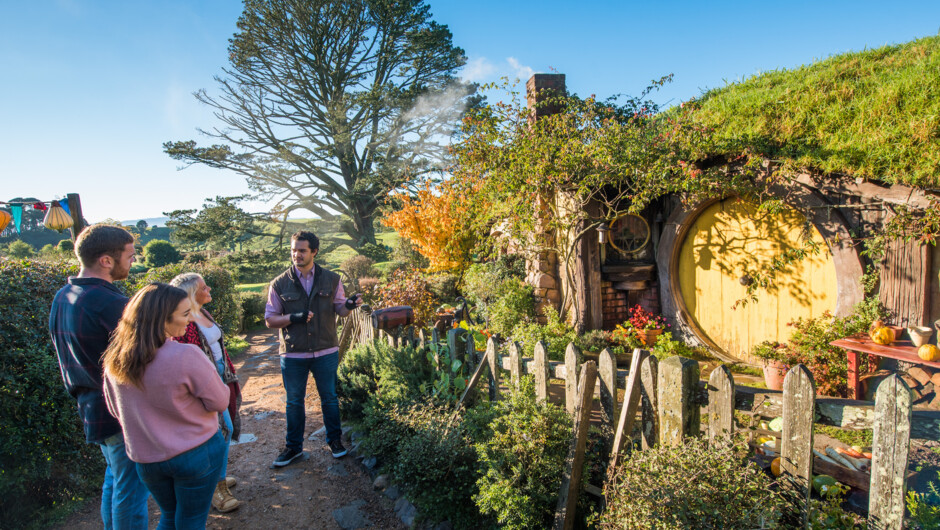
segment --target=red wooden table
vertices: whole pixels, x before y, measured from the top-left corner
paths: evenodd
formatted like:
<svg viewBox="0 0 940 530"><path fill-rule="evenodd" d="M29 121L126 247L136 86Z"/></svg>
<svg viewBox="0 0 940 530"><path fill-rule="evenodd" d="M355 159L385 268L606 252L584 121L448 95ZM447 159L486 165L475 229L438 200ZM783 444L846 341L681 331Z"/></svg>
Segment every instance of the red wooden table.
<svg viewBox="0 0 940 530"><path fill-rule="evenodd" d="M841 339L831 342L832 346L840 347L846 350L848 359L848 386L850 393L850 397L861 400L863 396L859 384L859 359L860 353L872 354L881 357L899 360L923 366L929 366L940 370L940 362L931 362L920 359L917 354L918 348L913 346L911 342L907 340L896 341L889 345L882 345L875 343L866 335L861 335Z"/></svg>

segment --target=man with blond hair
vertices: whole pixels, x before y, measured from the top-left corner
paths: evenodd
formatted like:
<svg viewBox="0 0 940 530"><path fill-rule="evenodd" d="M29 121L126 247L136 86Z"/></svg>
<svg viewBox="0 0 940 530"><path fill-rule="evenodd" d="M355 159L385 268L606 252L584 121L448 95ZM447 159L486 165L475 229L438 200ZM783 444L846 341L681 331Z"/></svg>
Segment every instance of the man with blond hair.
<svg viewBox="0 0 940 530"><path fill-rule="evenodd" d="M104 401L101 358L129 300L112 282L127 278L135 258L134 238L128 231L116 226L97 224L86 228L77 239L74 249L81 266L79 275L68 278L67 284L57 292L51 307L49 327L64 383L69 394L76 399L87 442L99 444L107 464L102 491L101 514L105 529L146 529L148 525L147 507L148 491L138 475L135 464L127 457L120 423L109 412Z"/></svg>

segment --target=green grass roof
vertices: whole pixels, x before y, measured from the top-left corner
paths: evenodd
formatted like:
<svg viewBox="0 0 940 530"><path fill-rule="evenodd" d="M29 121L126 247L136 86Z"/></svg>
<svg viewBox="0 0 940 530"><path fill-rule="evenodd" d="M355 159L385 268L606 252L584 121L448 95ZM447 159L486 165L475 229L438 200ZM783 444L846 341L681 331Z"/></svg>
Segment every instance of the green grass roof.
<svg viewBox="0 0 940 530"><path fill-rule="evenodd" d="M727 141L726 154L748 148L766 156L806 168L928 188L940 188L940 35L899 45L838 55L797 69L772 71L706 93L698 101L697 121L714 129L720 140Z"/></svg>

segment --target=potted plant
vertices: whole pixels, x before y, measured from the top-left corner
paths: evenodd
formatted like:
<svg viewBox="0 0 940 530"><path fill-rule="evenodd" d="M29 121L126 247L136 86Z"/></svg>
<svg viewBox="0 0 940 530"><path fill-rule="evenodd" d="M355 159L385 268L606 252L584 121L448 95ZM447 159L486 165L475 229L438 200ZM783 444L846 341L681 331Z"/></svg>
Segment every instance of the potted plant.
<svg viewBox="0 0 940 530"><path fill-rule="evenodd" d="M660 315L656 315L646 310L638 304L629 310L630 318L615 329L615 336L627 337L632 335L639 339L642 344L648 348L654 347L659 335L669 327L664 317Z"/></svg>
<svg viewBox="0 0 940 530"><path fill-rule="evenodd" d="M751 352L753 356L761 358L764 364L763 369L764 379L768 389L777 390L782 390L784 379L791 366L795 363L794 355L785 344L774 341L765 341L754 346Z"/></svg>

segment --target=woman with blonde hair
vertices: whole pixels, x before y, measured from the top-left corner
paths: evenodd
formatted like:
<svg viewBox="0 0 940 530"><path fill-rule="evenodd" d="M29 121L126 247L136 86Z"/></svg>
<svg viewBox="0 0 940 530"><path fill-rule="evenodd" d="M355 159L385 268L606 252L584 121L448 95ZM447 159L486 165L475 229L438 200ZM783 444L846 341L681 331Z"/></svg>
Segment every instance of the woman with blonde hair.
<svg viewBox="0 0 940 530"><path fill-rule="evenodd" d="M182 335L174 338L178 342L198 346L217 369L223 383L227 384L231 392L229 408L220 415L220 424L225 440L225 456L216 489L212 501L212 506L221 513L236 510L241 504L231 493L229 488L236 484L235 478L226 477L229 448L229 443L238 437L240 430L239 410L241 402L240 388L234 367L224 345L224 339L222 331L204 305L212 301L211 289L197 272L179 274L170 281L170 285L180 288L186 292L192 305L192 320Z"/></svg>
<svg viewBox="0 0 940 530"><path fill-rule="evenodd" d="M155 283L144 287L130 299L103 358L104 372L104 395L109 411L121 424L128 456L136 465L139 476L150 491L162 511L158 529L172 528L185 529L205 528L212 498L224 457L224 439L219 429L218 414L228 408L229 390L218 376L215 368L196 347L168 340L184 332L191 319L191 304L185 291L165 284Z"/></svg>

